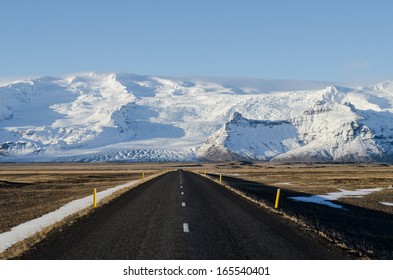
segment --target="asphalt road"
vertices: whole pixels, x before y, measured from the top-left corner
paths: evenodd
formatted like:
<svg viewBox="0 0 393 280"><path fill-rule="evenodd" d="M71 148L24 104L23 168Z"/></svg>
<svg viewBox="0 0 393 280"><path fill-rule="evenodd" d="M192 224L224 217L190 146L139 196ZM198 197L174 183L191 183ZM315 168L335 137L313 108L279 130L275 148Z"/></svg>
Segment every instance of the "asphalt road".
<svg viewBox="0 0 393 280"><path fill-rule="evenodd" d="M97 209L89 215L66 227L52 232L47 238L20 258L24 259L225 259L343 259L351 258L342 251L325 241L304 231L280 217L260 208L202 176L189 172L179 171L167 173L129 191L111 203Z"/></svg>

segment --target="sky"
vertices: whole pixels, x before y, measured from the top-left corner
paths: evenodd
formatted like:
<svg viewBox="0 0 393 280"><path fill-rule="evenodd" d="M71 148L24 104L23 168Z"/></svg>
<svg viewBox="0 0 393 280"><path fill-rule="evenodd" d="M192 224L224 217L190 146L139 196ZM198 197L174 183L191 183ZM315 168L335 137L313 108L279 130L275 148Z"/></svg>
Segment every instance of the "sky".
<svg viewBox="0 0 393 280"><path fill-rule="evenodd" d="M0 0L0 77L59 76L77 72L124 72L145 75L156 75L178 77L201 76L242 77L350 82L369 83L393 79L393 0L330 0L326 1L308 0L107 0Z"/></svg>

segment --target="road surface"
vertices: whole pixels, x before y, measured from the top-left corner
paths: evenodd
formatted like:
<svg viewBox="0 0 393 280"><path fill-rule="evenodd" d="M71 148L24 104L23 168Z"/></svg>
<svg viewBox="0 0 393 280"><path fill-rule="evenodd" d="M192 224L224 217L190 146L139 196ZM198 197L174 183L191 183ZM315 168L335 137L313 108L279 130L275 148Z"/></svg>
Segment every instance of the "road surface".
<svg viewBox="0 0 393 280"><path fill-rule="evenodd" d="M277 215L273 214L234 194L221 186L202 176L189 172L179 170L164 174L129 191L112 202L97 209L72 225L53 232L47 238L20 258L25 259L192 259L341 259L351 258L343 252L325 241L304 231Z"/></svg>

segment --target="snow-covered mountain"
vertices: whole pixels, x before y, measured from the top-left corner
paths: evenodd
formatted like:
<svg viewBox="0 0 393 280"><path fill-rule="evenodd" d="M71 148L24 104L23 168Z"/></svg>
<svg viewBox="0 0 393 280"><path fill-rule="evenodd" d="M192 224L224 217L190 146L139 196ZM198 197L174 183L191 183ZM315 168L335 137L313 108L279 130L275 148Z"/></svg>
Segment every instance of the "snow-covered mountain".
<svg viewBox="0 0 393 280"><path fill-rule="evenodd" d="M60 78L42 77L0 84L0 161L109 161L113 160L146 161L188 161L201 159L214 160L246 159L251 160L320 161L393 161L393 82L388 81L383 83L366 87L353 88L333 86L323 82L210 78L191 78L187 79L143 76L128 74L109 74L83 73Z"/></svg>
<svg viewBox="0 0 393 280"><path fill-rule="evenodd" d="M198 157L208 160L269 160L281 154L301 146L301 141L298 136L298 132L291 122L287 121L248 120L239 113L235 112L229 121L226 123L205 142L197 151Z"/></svg>

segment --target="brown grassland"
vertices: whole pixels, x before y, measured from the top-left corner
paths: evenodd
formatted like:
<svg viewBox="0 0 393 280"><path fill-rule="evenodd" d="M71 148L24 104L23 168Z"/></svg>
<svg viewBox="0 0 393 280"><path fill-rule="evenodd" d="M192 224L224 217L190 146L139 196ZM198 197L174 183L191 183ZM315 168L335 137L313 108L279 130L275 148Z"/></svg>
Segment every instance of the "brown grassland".
<svg viewBox="0 0 393 280"><path fill-rule="evenodd" d="M307 230L313 231L343 247L351 251L360 258L385 259L393 259L393 207L384 205L379 202L393 202L393 189L388 187L393 184L393 166L382 164L302 164L230 162L226 163L180 164L174 163L158 164L134 164L130 163L92 164L0 164L0 233L10 230L14 226L46 214L75 199L91 195L93 187L100 191L133 180L141 178L143 171L146 177L164 170L181 168L201 173L206 172L212 179L217 180L219 174L223 174L223 184L240 195L302 226ZM378 187L385 189L359 198L346 198L336 201L347 209L345 210L337 209L322 205L311 203L297 202L287 198L292 196L321 195L342 189L349 190ZM281 189L280 206L278 210L273 209L277 187Z"/></svg>

